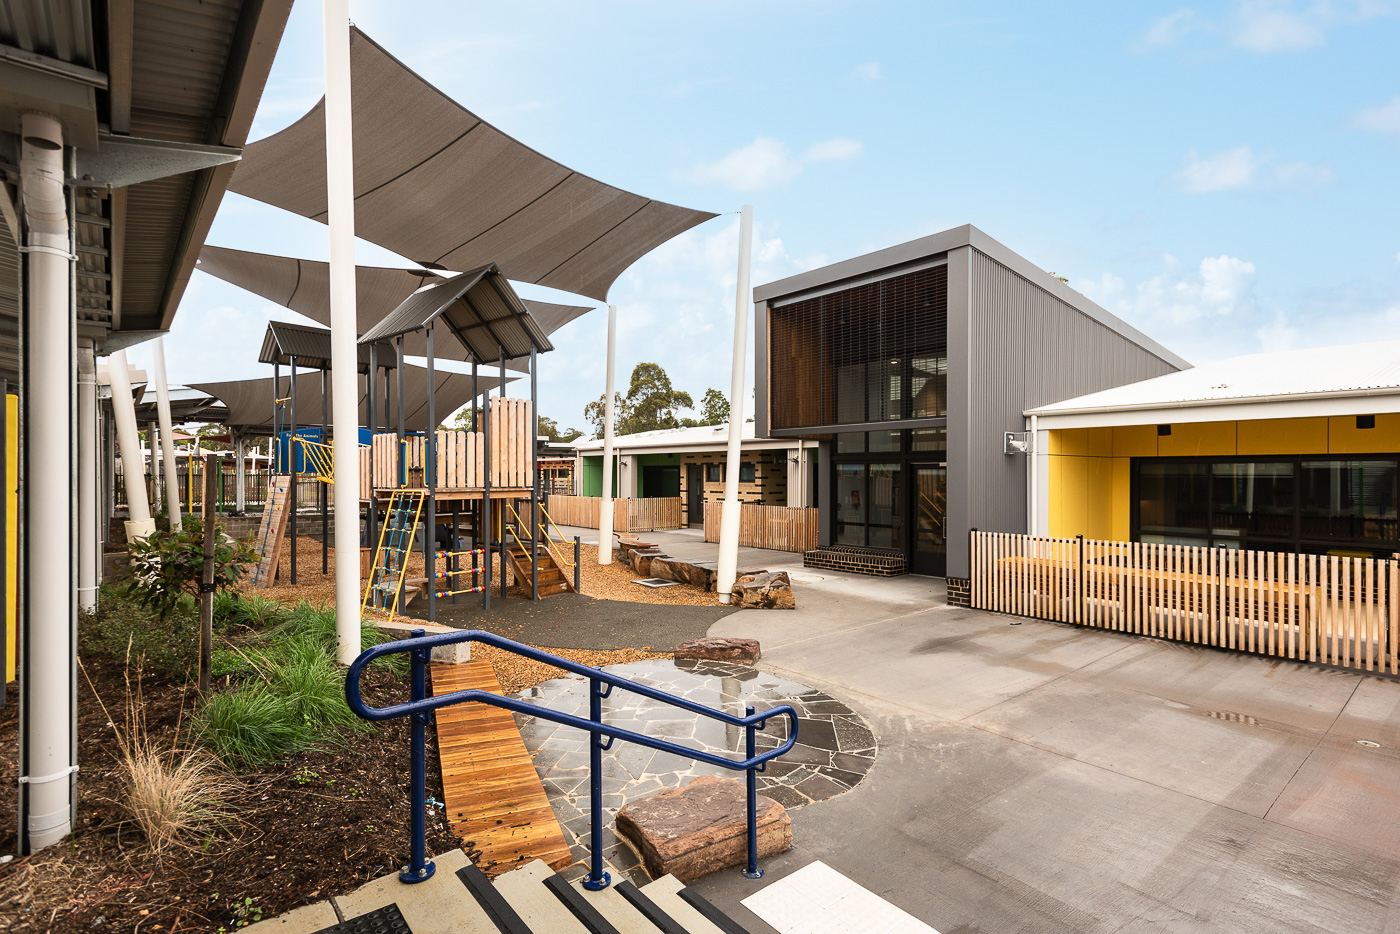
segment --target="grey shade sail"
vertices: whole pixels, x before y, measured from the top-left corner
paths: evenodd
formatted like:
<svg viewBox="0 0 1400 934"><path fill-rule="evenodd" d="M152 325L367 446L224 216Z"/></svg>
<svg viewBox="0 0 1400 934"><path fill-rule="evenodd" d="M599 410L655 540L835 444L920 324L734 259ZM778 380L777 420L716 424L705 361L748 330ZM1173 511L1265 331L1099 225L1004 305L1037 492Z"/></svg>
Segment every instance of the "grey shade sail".
<svg viewBox="0 0 1400 934"><path fill-rule="evenodd" d="M299 313L326 326L330 325L329 290L329 268L328 263L206 245L200 256L200 270ZM426 284L442 281L431 271L359 266L357 270L357 334L364 334L391 312L408 296ZM590 306L567 305L523 299L523 303L545 334L550 334L592 310ZM439 342L434 355L439 359L466 360L466 355L455 342ZM425 342L422 334L410 334L405 341L405 355L425 356Z"/></svg>
<svg viewBox="0 0 1400 934"><path fill-rule="evenodd" d="M501 358L517 358L528 355L532 349L539 352L551 351L554 347L496 266L490 265L453 277L414 293L359 340L363 345L443 325L435 337L434 357L438 348L451 346L444 338L450 336L475 360L488 364Z"/></svg>
<svg viewBox="0 0 1400 934"><path fill-rule="evenodd" d="M273 377L225 382L191 383L189 387L209 394L224 405L228 412L223 424L240 431L255 434L271 434L273 413ZM424 368L409 364L404 367L405 393L405 425L408 430L421 431L427 428L427 374ZM471 400L472 377L468 375L438 371L434 374L436 414L440 421ZM310 373L299 375L297 382L297 414L300 427L319 426L321 418L321 390L319 374ZM396 425L397 398L386 419L381 379L376 385L378 419L381 425ZM499 377L482 373L477 382L479 394L496 389L500 382ZM362 380L360 380L358 423L363 427L367 422L367 403ZM286 398L290 392L290 378L284 375L280 378L278 398ZM391 377L392 390L397 393L397 377ZM328 410L332 419L334 406L330 403Z"/></svg>
<svg viewBox="0 0 1400 934"><path fill-rule="evenodd" d="M512 280L544 285L603 301L616 278L638 259L667 240L717 215L648 199L579 174L531 149L467 110L399 62L358 29L351 29L352 110L356 234L431 268L472 269L493 262ZM246 147L231 186L233 191L321 222L327 220L324 99L289 128Z"/></svg>
<svg viewBox="0 0 1400 934"><path fill-rule="evenodd" d="M296 367L320 370L331 370L331 331L326 328L283 322L269 322L258 360L260 363L290 365L295 361ZM386 342L378 342L376 365L381 368L393 368L397 362L394 347ZM358 357L357 371L362 374L368 373L370 361L370 343L362 343L357 345Z"/></svg>

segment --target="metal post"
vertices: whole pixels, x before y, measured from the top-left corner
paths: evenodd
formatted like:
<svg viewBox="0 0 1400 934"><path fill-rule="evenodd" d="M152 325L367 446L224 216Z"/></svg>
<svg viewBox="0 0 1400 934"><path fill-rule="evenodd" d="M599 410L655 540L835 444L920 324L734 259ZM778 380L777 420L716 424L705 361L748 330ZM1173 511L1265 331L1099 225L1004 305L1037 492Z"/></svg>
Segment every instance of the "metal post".
<svg viewBox="0 0 1400 934"><path fill-rule="evenodd" d="M756 819L756 780L757 766L746 769L747 801L748 866L742 873L748 879L760 879L764 874L758 864L757 824ZM755 724L749 722L746 726L746 758L752 760L756 754ZM746 717L752 717L755 712L754 706L746 706Z"/></svg>
<svg viewBox="0 0 1400 934"><path fill-rule="evenodd" d="M93 341L89 338L79 338L77 344L77 482L78 606L85 612L96 611L101 550L97 502L98 492L98 460L97 391ZM3 415L0 413L0 445L6 444L3 432ZM4 665L3 637L0 637L0 665ZM3 610L0 610L0 629L5 629ZM5 526L0 521L0 535L5 535ZM4 395L0 391L0 406L4 406ZM0 481L0 497L4 496L2 479ZM4 551L0 548L0 562L4 561ZM5 592L0 585L0 599ZM0 505L0 517L4 506Z"/></svg>
<svg viewBox="0 0 1400 934"><path fill-rule="evenodd" d="M574 538L574 589L575 593L581 592L581 568L580 564L581 548L580 537L576 535Z"/></svg>
<svg viewBox="0 0 1400 934"><path fill-rule="evenodd" d="M461 499L454 499L452 503L451 522L451 533L449 539L449 556L447 562L447 571L451 573L449 578L452 604L457 604L459 587L458 576L460 565L458 552L459 548L460 516Z"/></svg>
<svg viewBox="0 0 1400 934"><path fill-rule="evenodd" d="M590 838L591 862L589 875L581 882L585 889L596 891L606 888L610 883L610 874L603 870L602 840L603 818L601 753L605 747L602 735L596 732L589 733L590 768ZM598 679L594 678L590 680L590 719L596 726L602 722L601 703L604 696Z"/></svg>
<svg viewBox="0 0 1400 934"><path fill-rule="evenodd" d="M246 454L244 433L238 432L235 436L235 455L236 459L235 472L235 482L236 486L235 499L235 510L239 516L246 514L246 481L247 475L245 458Z"/></svg>
<svg viewBox="0 0 1400 934"><path fill-rule="evenodd" d="M615 335L616 331L616 307L609 303L608 313L604 407L602 477L597 560L600 565L609 565L612 559L613 515L613 499L612 490L613 468L612 460L613 448Z"/></svg>
<svg viewBox="0 0 1400 934"><path fill-rule="evenodd" d="M372 342L369 346L369 364L366 378L367 420L370 435L369 490L364 492L368 500L366 515L365 535L361 543L362 547L375 548L377 540L377 498L375 492L375 471L374 440L378 431L376 397L376 382L378 373L377 358L377 342Z"/></svg>
<svg viewBox="0 0 1400 934"><path fill-rule="evenodd" d="M296 393L296 356L290 356L289 385L290 408L289 412L290 432L288 450L290 462L290 476L288 505L290 509L290 584L295 586L297 582L297 552L299 491L298 487L299 475L298 467Z"/></svg>
<svg viewBox="0 0 1400 934"><path fill-rule="evenodd" d="M429 623L435 622L436 578L436 510L435 495L437 475L436 466L436 444L437 424L435 415L434 338L435 325L430 324L426 332L427 423L425 438L425 474L427 522L424 531L424 568L429 580L427 598L427 614Z"/></svg>
<svg viewBox="0 0 1400 934"><path fill-rule="evenodd" d="M149 474L151 483L150 490L150 504L153 515L160 511L162 495L161 482L160 436L157 429L158 423L152 420L148 424Z"/></svg>
<svg viewBox="0 0 1400 934"><path fill-rule="evenodd" d="M328 560L330 545L328 538L329 526L327 486L324 482L318 482L318 498L320 502L322 536L321 540L322 560L322 575L328 574ZM320 442L323 446L327 444L328 418L328 399L327 370L321 369L322 418ZM356 468L358 471L358 443L356 449ZM358 412L355 420L358 422Z"/></svg>
<svg viewBox="0 0 1400 934"><path fill-rule="evenodd" d="M435 864L426 859L426 730L430 713L412 713L410 717L411 726L410 801L410 862L399 874L400 882L411 884L426 881L435 872ZM426 669L431 651L425 647L411 650L411 697L414 702L426 699ZM414 629L410 637L419 638L425 635L424 629Z"/></svg>
<svg viewBox="0 0 1400 934"><path fill-rule="evenodd" d="M157 400L157 411L161 442L161 458L163 458L165 481L167 485L167 512L169 527L172 531L179 531L182 525L173 430L163 338L156 338L152 349L153 371ZM153 458L157 455L153 446Z"/></svg>
<svg viewBox="0 0 1400 934"><path fill-rule="evenodd" d="M397 413L397 433L400 443L404 440L406 432L405 427L405 404L404 400L405 380L404 336L400 335L396 340L396 347L397 391L396 395Z"/></svg>
<svg viewBox="0 0 1400 934"><path fill-rule="evenodd" d="M731 378L730 407L724 489L718 557L717 584L720 602L729 604L737 574L741 510L738 495L742 428L744 424L744 392L748 311L752 300L749 291L749 283L752 247L752 207L744 204L741 209L740 232Z"/></svg>
<svg viewBox="0 0 1400 934"><path fill-rule="evenodd" d="M530 355L531 393L531 416L529 422L531 430L530 447L531 455L530 460L532 476L531 521L531 545L532 553L531 580L532 600L539 600L538 573L539 550L538 545L540 519L539 512L540 484L538 465L538 452L539 418L537 409L538 395L537 350L532 344Z"/></svg>
<svg viewBox="0 0 1400 934"><path fill-rule="evenodd" d="M506 517L503 509L500 514L501 533L499 537L500 557L500 592L502 599L506 598L509 576L507 557L507 548L505 531L506 523ZM504 347L499 347L500 356L499 361L499 371L500 375L497 393L499 399L504 400L504 388L506 383L505 358ZM499 432L502 437L501 447L504 447L504 435L509 429L509 423L500 426Z"/></svg>
<svg viewBox="0 0 1400 934"><path fill-rule="evenodd" d="M280 425L279 404L278 400L280 396L280 360L274 358L274 387L272 437L272 446L270 452L273 456L269 473L274 475L281 472L280 443ZM192 505L192 498L189 503Z"/></svg>
<svg viewBox="0 0 1400 934"><path fill-rule="evenodd" d="M491 478L492 470L490 438L490 399L488 394L482 413L482 444L484 471L483 488L482 535L484 552L484 609L489 611L491 604L493 546L491 522ZM475 359L472 365L475 373L476 364Z"/></svg>

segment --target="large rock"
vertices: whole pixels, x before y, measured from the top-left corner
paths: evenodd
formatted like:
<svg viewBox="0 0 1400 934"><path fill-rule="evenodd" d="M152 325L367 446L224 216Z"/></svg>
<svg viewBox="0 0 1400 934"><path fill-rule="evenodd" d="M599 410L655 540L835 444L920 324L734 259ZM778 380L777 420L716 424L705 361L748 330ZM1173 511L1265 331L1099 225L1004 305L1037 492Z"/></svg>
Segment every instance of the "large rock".
<svg viewBox="0 0 1400 934"><path fill-rule="evenodd" d="M675 650L674 657L678 659L698 659L723 661L751 665L759 659L761 652L759 641L754 639L722 637L708 637L684 642Z"/></svg>
<svg viewBox="0 0 1400 934"><path fill-rule="evenodd" d="M660 556L665 557L660 548L650 548L630 551L630 563L634 572L642 577L652 576L650 569L653 558Z"/></svg>
<svg viewBox="0 0 1400 934"><path fill-rule="evenodd" d="M680 559L667 556L657 555L652 558L649 567L649 576L681 583L689 583L688 564Z"/></svg>
<svg viewBox="0 0 1400 934"><path fill-rule="evenodd" d="M616 832L627 839L640 854L646 870L654 879L671 873L686 885L708 874L747 863L747 818L745 785L733 779L719 776L700 776L682 788L669 790L629 803L619 810L615 823ZM792 841L791 821L782 805L767 796L759 795L756 802L759 857L765 858L790 849Z"/></svg>
<svg viewBox="0 0 1400 934"><path fill-rule="evenodd" d="M737 578L732 594L732 604L748 608L775 609L795 609L795 600L787 572L765 572L754 574L743 574Z"/></svg>
<svg viewBox="0 0 1400 934"><path fill-rule="evenodd" d="M689 583L694 586L704 591L714 591L716 587L717 564L713 562L693 562L688 567Z"/></svg>

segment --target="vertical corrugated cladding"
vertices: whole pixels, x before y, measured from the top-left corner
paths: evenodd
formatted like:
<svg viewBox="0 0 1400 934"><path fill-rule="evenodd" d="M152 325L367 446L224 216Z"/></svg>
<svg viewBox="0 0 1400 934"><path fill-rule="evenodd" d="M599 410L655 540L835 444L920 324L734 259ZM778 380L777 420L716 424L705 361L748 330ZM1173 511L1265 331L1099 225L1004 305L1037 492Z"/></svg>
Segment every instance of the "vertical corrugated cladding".
<svg viewBox="0 0 1400 934"><path fill-rule="evenodd" d="M1025 430L1025 409L1177 371L1176 366L981 252L972 249L969 276L968 363L969 413L966 437L969 464L967 516L969 528L1022 532L1027 530L1027 456L1003 454L1003 432ZM966 576L950 562L949 576Z"/></svg>

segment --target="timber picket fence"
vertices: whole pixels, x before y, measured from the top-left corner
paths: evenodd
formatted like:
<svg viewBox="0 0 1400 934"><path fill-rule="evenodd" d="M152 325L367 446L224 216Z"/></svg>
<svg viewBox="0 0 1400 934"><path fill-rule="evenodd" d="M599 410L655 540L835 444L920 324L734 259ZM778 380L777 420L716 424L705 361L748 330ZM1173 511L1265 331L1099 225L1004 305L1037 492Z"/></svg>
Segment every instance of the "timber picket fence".
<svg viewBox="0 0 1400 934"><path fill-rule="evenodd" d="M1400 673L1400 560L1331 555L1308 555L1189 546L1041 537L1002 533L971 533L972 604L974 608L1284 658L1394 674Z"/></svg>
<svg viewBox="0 0 1400 934"><path fill-rule="evenodd" d="M613 500L614 532L660 531L681 528L681 499L677 497L655 497L651 498L619 498ZM585 528L598 528L602 497L549 494L546 507L550 517L556 524Z"/></svg>
<svg viewBox="0 0 1400 934"><path fill-rule="evenodd" d="M739 546L804 553L818 547L817 530L818 509L814 507L788 507L757 504L741 504ZM704 542L719 542L722 508L722 502L706 502L704 517Z"/></svg>

